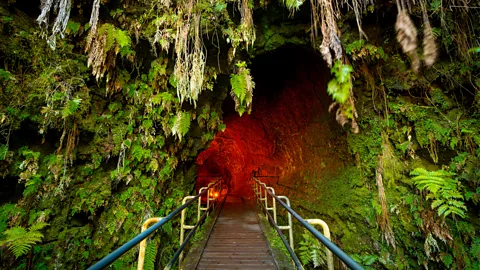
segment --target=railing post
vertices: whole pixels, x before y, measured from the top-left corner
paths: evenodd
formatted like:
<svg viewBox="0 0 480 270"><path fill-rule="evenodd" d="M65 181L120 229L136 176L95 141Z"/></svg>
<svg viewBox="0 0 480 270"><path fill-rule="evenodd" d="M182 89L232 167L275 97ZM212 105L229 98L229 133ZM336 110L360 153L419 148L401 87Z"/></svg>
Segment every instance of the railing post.
<svg viewBox="0 0 480 270"><path fill-rule="evenodd" d="M319 219L308 219L306 220L309 224L316 225L320 225L323 229L323 233L327 239L331 241L331 237L329 228L327 224L323 220ZM334 270L334 266L332 250L331 252L325 245L326 254L327 258L327 262L328 270Z"/></svg>
<svg viewBox="0 0 480 270"><path fill-rule="evenodd" d="M287 215L288 219L288 226L279 226L280 229L288 229L289 233L289 242L290 246L294 251L294 245L293 238L294 240L292 221L292 217L290 213L288 211ZM277 196L280 200L284 200L288 207L290 207L290 200L285 196Z"/></svg>
<svg viewBox="0 0 480 270"><path fill-rule="evenodd" d="M189 225L185 224L185 212L186 212L188 208L186 208L181 211L181 221L180 240L180 246L184 241L184 236L185 230L190 229L192 229L194 226ZM189 199L195 198L195 196L186 196L182 201L182 205L186 203ZM183 250L180 254L179 259L179 264L182 260L183 256ZM198 219L197 222L199 221Z"/></svg>
<svg viewBox="0 0 480 270"><path fill-rule="evenodd" d="M275 223L277 224L277 217L276 206L276 202L274 197L272 197L272 208L266 210L271 210L273 211L273 215ZM269 189L272 193L273 194L275 195L275 191L274 188L270 187L267 187L267 189Z"/></svg>

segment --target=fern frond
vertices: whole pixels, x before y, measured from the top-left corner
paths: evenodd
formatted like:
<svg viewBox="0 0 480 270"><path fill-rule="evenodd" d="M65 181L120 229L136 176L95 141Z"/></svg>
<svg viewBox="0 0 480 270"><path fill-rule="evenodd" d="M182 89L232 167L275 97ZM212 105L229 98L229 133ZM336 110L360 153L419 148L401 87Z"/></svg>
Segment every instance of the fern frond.
<svg viewBox="0 0 480 270"><path fill-rule="evenodd" d="M173 123L173 125L171 129L173 135L178 137L181 142L182 138L183 137L184 137L189 130L191 121L191 118L190 113L179 111L175 117Z"/></svg>
<svg viewBox="0 0 480 270"><path fill-rule="evenodd" d="M37 231L41 230L50 224L46 223L47 222L39 222L37 223L36 223L29 228L29 231Z"/></svg>
<svg viewBox="0 0 480 270"><path fill-rule="evenodd" d="M235 102L235 109L241 116L246 110L249 114L251 110L251 106L253 95L253 89L255 88L255 84L250 74L250 70L246 68L245 62L240 62L236 64L239 68L237 73L231 75L230 81L232 88L231 95Z"/></svg>
<svg viewBox="0 0 480 270"><path fill-rule="evenodd" d="M131 45L131 39L127 32L119 29L117 29L116 32L116 40L120 47L130 47Z"/></svg>
<svg viewBox="0 0 480 270"><path fill-rule="evenodd" d="M431 208L434 209L443 204L445 202L442 200L435 200L433 203L432 201Z"/></svg>
<svg viewBox="0 0 480 270"><path fill-rule="evenodd" d="M23 227L17 226L5 231L4 233L6 236L6 240L1 243L1 245L6 245L13 253L16 258L17 258L29 252L30 249L36 244L45 236L39 231L49 224L43 222L39 222L31 226L28 231Z"/></svg>
<svg viewBox="0 0 480 270"><path fill-rule="evenodd" d="M144 269L147 270L154 270L155 268L155 264L157 252L157 248L156 243L152 242L150 242L146 249L145 257L144 262Z"/></svg>
<svg viewBox="0 0 480 270"><path fill-rule="evenodd" d="M421 190L427 189L430 193L426 196L426 200L433 199L431 206L432 210L437 208L438 215L441 216L446 217L451 214L461 216L459 217L465 218L465 212L467 209L463 201L464 197L458 189L459 181L456 179L451 178L457 174L443 170L433 171L428 171L423 168L417 168L409 174L414 175L413 180L415 181L415 185Z"/></svg>

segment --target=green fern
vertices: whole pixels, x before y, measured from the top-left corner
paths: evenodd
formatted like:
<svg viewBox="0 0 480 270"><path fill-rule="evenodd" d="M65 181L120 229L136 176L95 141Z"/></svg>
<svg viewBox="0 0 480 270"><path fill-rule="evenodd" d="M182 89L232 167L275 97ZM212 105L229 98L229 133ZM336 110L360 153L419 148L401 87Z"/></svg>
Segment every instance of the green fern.
<svg viewBox="0 0 480 270"><path fill-rule="evenodd" d="M235 65L239 68L236 74L232 74L230 78L230 82L232 87L231 95L235 102L235 108L237 112L241 115L246 111L250 113L253 94L253 90L255 86L255 84L250 74L250 70L246 66L246 62L240 62Z"/></svg>
<svg viewBox="0 0 480 270"><path fill-rule="evenodd" d="M62 111L62 118L66 118L74 113L80 106L82 99L78 98L74 98L74 99L68 101L68 102Z"/></svg>
<svg viewBox="0 0 480 270"><path fill-rule="evenodd" d="M155 242L151 241L147 247L146 250L144 262L144 269L147 270L154 270L155 268L155 264L157 252L157 246Z"/></svg>
<svg viewBox="0 0 480 270"><path fill-rule="evenodd" d="M181 141L182 139L190 129L191 115L187 112L179 111L175 117L173 119L173 124L171 128L172 132L172 135L176 135L179 139Z"/></svg>
<svg viewBox="0 0 480 270"><path fill-rule="evenodd" d="M303 240L299 243L300 247L298 248L299 252L298 254L301 261L304 266L312 263L314 268L326 265L326 257L325 248L322 247L315 238L312 237L309 233L305 232L306 233L302 234Z"/></svg>
<svg viewBox="0 0 480 270"><path fill-rule="evenodd" d="M17 226L5 231L4 233L6 236L6 240L0 242L0 246L6 245L10 251L12 251L15 257L17 258L29 252L32 246L40 242L44 235L40 231L49 224L42 222L40 222L33 225L27 231L24 227Z"/></svg>
<svg viewBox="0 0 480 270"><path fill-rule="evenodd" d="M459 217L465 218L465 212L467 209L464 203L464 198L458 189L458 180L451 178L456 175L454 173L442 170L434 171L428 171L423 168L417 168L409 174L416 177L411 178L415 181L415 185L421 190L426 189L431 193L427 195L427 199L432 199L431 209L437 209L438 215L446 217L451 214L461 216Z"/></svg>
<svg viewBox="0 0 480 270"><path fill-rule="evenodd" d="M120 48L128 47L127 48L131 46L131 39L127 32L119 29L116 29L113 25L106 23L101 26L98 31L99 35L100 36L106 33L106 37L105 51L109 51L116 43Z"/></svg>

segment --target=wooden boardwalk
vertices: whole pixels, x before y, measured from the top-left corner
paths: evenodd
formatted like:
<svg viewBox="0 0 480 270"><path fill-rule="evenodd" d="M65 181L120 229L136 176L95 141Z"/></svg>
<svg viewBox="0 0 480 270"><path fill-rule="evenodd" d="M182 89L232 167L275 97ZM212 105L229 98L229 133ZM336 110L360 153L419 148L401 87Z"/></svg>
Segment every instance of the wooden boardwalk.
<svg viewBox="0 0 480 270"><path fill-rule="evenodd" d="M239 197L229 196L226 201L220 213L217 221L208 241L198 265L196 269L261 269L268 270L277 268L266 239L260 227L253 205L254 202L247 202Z"/></svg>

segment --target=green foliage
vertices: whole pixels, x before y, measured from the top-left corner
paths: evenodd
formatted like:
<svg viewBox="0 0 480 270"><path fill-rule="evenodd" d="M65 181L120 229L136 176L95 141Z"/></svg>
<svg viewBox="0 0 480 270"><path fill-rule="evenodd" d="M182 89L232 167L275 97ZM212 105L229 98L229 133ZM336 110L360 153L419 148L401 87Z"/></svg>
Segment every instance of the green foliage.
<svg viewBox="0 0 480 270"><path fill-rule="evenodd" d="M157 247L156 243L152 241L147 246L145 254L144 267L145 270L153 270L155 269L155 265L157 252Z"/></svg>
<svg viewBox="0 0 480 270"><path fill-rule="evenodd" d="M480 47L472 47L474 48L470 48L469 51L469 52L474 53L480 53Z"/></svg>
<svg viewBox="0 0 480 270"><path fill-rule="evenodd" d="M238 67L238 73L230 75L230 82L232 89L231 94L235 101L236 107L237 112L241 115L246 112L250 113L253 94L253 90L255 85L251 76L250 71L246 66L246 62L239 62L235 65Z"/></svg>
<svg viewBox="0 0 480 270"><path fill-rule="evenodd" d="M319 243L310 233L306 231L302 234L303 240L299 243L300 247L298 248L299 252L299 257L303 265L305 266L312 263L314 268L326 265L326 258L325 247L322 247Z"/></svg>
<svg viewBox="0 0 480 270"><path fill-rule="evenodd" d="M346 54L351 55L354 60L361 60L359 59L366 60L381 59L386 60L388 57L384 51L382 47L378 47L368 43L367 44L365 40L361 39L362 40L357 40L351 43L346 45L345 50Z"/></svg>
<svg viewBox="0 0 480 270"><path fill-rule="evenodd" d="M456 174L442 170L434 171L428 171L423 168L417 168L410 173L410 175L416 176L412 178L414 180L417 187L421 190L426 189L431 193L427 195L427 199L434 199L431 205L432 209L438 208L438 215L445 217L449 215L457 215L463 218L466 218L465 212L467 209L464 203L464 198L458 189L458 180L452 179L452 177Z"/></svg>
<svg viewBox="0 0 480 270"><path fill-rule="evenodd" d="M351 73L354 69L349 65L342 64L340 61L336 61L330 72L335 76L329 81L327 91L332 96L333 100L341 104L343 104L347 101L350 96L350 89L352 88L351 79Z"/></svg>
<svg viewBox="0 0 480 270"><path fill-rule="evenodd" d="M0 68L0 79L6 81L8 81L14 79L13 75L9 72L4 70L5 69Z"/></svg>
<svg viewBox="0 0 480 270"><path fill-rule="evenodd" d="M8 146L4 144L1 144L0 147L0 161L6 160L4 159L6 158L8 151Z"/></svg>
<svg viewBox="0 0 480 270"><path fill-rule="evenodd" d="M176 116L171 119L173 119L171 128L172 132L172 135L177 136L180 141L182 140L182 137L184 137L190 129L191 117L190 113L182 111L179 111Z"/></svg>
<svg viewBox="0 0 480 270"><path fill-rule="evenodd" d="M283 2L284 4L292 13L298 10L299 10L300 6L302 6L304 2L304 0L284 0Z"/></svg>
<svg viewBox="0 0 480 270"><path fill-rule="evenodd" d="M78 98L74 98L74 99L68 101L67 106L64 107L62 111L62 117L65 118L66 118L73 114L80 106L82 99Z"/></svg>
<svg viewBox="0 0 480 270"><path fill-rule="evenodd" d="M99 36L106 35L105 52L110 51L108 50L112 49L115 45L117 52L120 51L122 56L126 56L132 53L130 50L131 44L131 39L127 31L122 30L117 28L112 24L106 23L101 26L98 31Z"/></svg>
<svg viewBox="0 0 480 270"><path fill-rule="evenodd" d="M30 227L27 232L25 228L18 226L11 228L5 231L6 239L0 243L0 245L6 245L10 251L12 251L16 258L28 253L32 246L40 242L44 235L40 231L49 224L42 222L38 222Z"/></svg>
<svg viewBox="0 0 480 270"><path fill-rule="evenodd" d="M13 212L15 208L15 205L13 204L4 204L0 206L0 239L2 239L3 233L6 230L7 226L7 222L9 218L9 217Z"/></svg>
<svg viewBox="0 0 480 270"><path fill-rule="evenodd" d="M77 35L80 29L81 25L80 23L69 20L66 27L66 33L73 35Z"/></svg>

